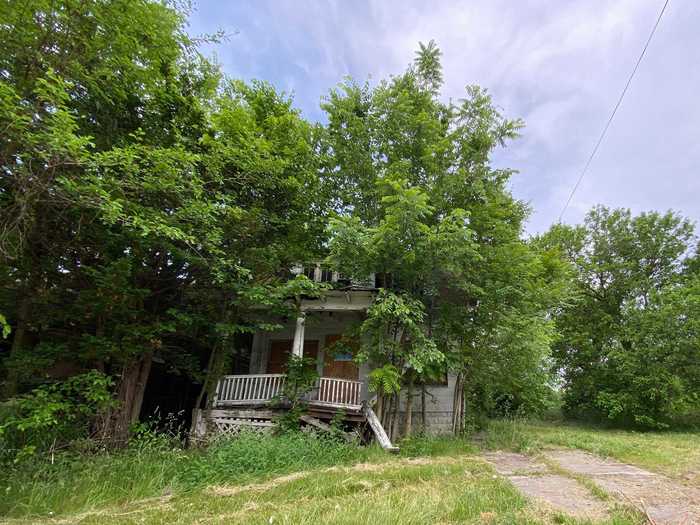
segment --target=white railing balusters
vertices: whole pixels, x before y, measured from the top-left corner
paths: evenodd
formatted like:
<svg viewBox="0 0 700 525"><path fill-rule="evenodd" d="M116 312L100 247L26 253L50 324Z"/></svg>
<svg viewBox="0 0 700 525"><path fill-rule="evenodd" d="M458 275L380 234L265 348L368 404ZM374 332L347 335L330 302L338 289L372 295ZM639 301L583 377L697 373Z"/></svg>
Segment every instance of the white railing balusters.
<svg viewBox="0 0 700 525"><path fill-rule="evenodd" d="M323 377L319 379L317 389L315 393L309 400L313 403L340 406L356 407L360 406L361 383L357 381L335 378L329 378Z"/></svg>
<svg viewBox="0 0 700 525"><path fill-rule="evenodd" d="M264 403L269 401L278 396L282 392L286 378L285 374L259 374L257 375L234 375L222 377L218 383L215 391L214 406L219 407L230 405L240 405ZM337 378L322 377L318 379L316 387L307 397L310 403L314 404L356 408L360 406L361 392L361 382Z"/></svg>

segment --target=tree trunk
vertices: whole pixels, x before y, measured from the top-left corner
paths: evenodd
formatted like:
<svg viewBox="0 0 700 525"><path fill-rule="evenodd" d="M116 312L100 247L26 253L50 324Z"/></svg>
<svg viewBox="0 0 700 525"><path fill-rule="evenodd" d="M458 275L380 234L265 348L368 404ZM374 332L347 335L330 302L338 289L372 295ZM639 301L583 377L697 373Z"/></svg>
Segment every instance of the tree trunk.
<svg viewBox="0 0 700 525"><path fill-rule="evenodd" d="M153 353L149 351L130 363L124 366L118 385L116 400L117 406L105 413L100 424L99 433L100 438L117 446L124 446L128 440L130 428L139 418L146 386L151 369Z"/></svg>
<svg viewBox="0 0 700 525"><path fill-rule="evenodd" d="M454 389L453 402L453 409L452 430L455 435L462 432L463 427L463 385L462 372L460 372L456 378Z"/></svg>
<svg viewBox="0 0 700 525"><path fill-rule="evenodd" d="M421 384L421 417L422 433L426 433L427 428L426 423L426 389L425 384Z"/></svg>
<svg viewBox="0 0 700 525"><path fill-rule="evenodd" d="M391 418L393 406L393 401L394 397L393 394L388 396L385 395L385 397L381 422L387 434L391 434Z"/></svg>
<svg viewBox="0 0 700 525"><path fill-rule="evenodd" d="M28 290L20 300L17 311L17 319L10 351L10 359L15 358L20 354L26 345L27 335L27 324L31 307L31 300ZM7 375L3 391L3 398L7 398L15 396L18 392L19 381L16 366L13 366L7 369Z"/></svg>
<svg viewBox="0 0 700 525"><path fill-rule="evenodd" d="M414 379L411 373L407 386L406 395L406 405L405 409L406 411L404 431L404 437L410 437L412 433L412 419L413 401Z"/></svg>
<svg viewBox="0 0 700 525"><path fill-rule="evenodd" d="M392 441L398 438L399 434L400 397L400 393L397 392L394 396L395 400L392 417L392 422L391 429L392 427L391 436Z"/></svg>
<svg viewBox="0 0 700 525"><path fill-rule="evenodd" d="M383 420L384 410L384 404L385 396L382 394L378 394L377 397L376 412L377 418L381 421Z"/></svg>

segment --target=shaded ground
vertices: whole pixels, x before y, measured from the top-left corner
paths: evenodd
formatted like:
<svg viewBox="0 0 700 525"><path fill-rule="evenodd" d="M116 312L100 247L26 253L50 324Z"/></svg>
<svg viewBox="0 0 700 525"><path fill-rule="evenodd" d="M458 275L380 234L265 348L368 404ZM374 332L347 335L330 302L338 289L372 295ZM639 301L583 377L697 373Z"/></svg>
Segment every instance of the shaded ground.
<svg viewBox="0 0 700 525"><path fill-rule="evenodd" d="M578 450L550 450L544 452L540 460L523 454L504 452L494 452L483 455L498 473L504 476L525 495L571 516L597 521L608 518L611 510L610 502L606 501L605 494L610 495L617 504L634 506L651 524L700 524L700 490L683 484L668 477L611 459L606 459ZM602 489L603 495L592 489Z"/></svg>

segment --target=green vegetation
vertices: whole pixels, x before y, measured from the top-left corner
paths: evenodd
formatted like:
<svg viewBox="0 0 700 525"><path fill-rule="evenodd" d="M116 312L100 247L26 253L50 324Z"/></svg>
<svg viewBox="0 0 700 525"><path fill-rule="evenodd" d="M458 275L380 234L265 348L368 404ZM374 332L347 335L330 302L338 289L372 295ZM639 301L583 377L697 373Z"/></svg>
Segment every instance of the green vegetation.
<svg viewBox="0 0 700 525"><path fill-rule="evenodd" d="M482 462L460 458L455 460L413 464L409 463L389 462L370 468L363 466L315 472L295 479L281 480L264 488L252 487L239 491L229 490L225 487L183 497L118 509L85 517L83 523L99 523L107 518L113 523L163 523L222 522L263 524L275 523L312 524L318 523L349 524L365 523L382 524L398 523L419 524L442 522L479 524L483 523L536 525L554 522L570 525L582 523L576 520L533 508L512 486L502 479L493 477L491 469ZM608 523L619 525L641 524L640 519L620 511Z"/></svg>
<svg viewBox="0 0 700 525"><path fill-rule="evenodd" d="M598 206L587 215L585 224L578 226L556 225L538 241L543 245L557 247L575 271L574 292L571 300L556 310L556 323L560 338L553 347L554 369L562 374L564 410L567 415L611 422L618 425L654 428L697 424L700 413L700 281L693 223L674 213L649 212L634 216L627 210L612 210Z"/></svg>
<svg viewBox="0 0 700 525"><path fill-rule="evenodd" d="M43 516L75 513L106 505L127 503L168 493L187 493L214 484L241 484L298 471L360 462L386 459L386 453L376 447L360 447L340 441L298 432L275 436L244 433L234 440L223 440L205 449L184 449L179 442L151 432L138 434L127 449L113 452L92 449L80 450L78 446L91 447L90 442L74 443L74 450L57 452L54 457L37 457L12 466L5 466L0 484L0 516Z"/></svg>
<svg viewBox="0 0 700 525"><path fill-rule="evenodd" d="M568 267L555 252L522 239L528 207L510 194L507 185L513 171L491 167L490 155L516 137L523 123L503 116L485 89L469 85L458 102L443 103L440 51L434 42L420 45L415 59L403 73L370 87L348 80L330 91L322 106L328 117L328 125L306 123L286 96L264 82L230 80L202 55L186 31L187 13L169 4L125 0L120 3L33 0L9 3L0 15L0 160L0 310L10 327L9 338L1 340L2 399L19 408L11 422L0 422L0 440L17 455L67 444L76 436L93 436L113 447L125 446L138 420L154 361L172 377L183 376L201 385L197 406L206 406L219 375L239 357L239 339L295 314L303 297L317 297L324 290L301 275L292 280L284 272L296 261L325 260L345 276L381 275L383 291L360 329L363 343L354 349L356 362L369 360L384 376L373 378L381 398L379 411L392 437L413 432L410 416L398 429L400 398L412 404L428 382L450 371L458 375L454 429L461 433L484 415L536 412L544 407L551 390L544 360L556 335L549 311L569 295ZM92 392L71 390L76 399L66 399L63 388L43 388L80 374L102 374L110 398L83 411ZM49 418L31 408L39 395L54 409ZM80 421L73 433L58 422Z"/></svg>
<svg viewBox="0 0 700 525"><path fill-rule="evenodd" d="M514 172L490 166L491 154L517 137L523 122L503 116L485 89L468 85L460 101L443 103L440 51L433 41L421 46L414 61L405 72L372 86L348 80L332 91L322 105L330 121L321 138L326 151L332 152L322 166L321 177L338 187L336 213L328 222L329 261L339 270L359 278L375 271L383 280L382 288L360 328L362 347L356 359L377 365L372 379L379 395L378 414L391 436L412 434L412 418L406 417L403 429L397 429L400 398L411 408L417 391L449 370L457 376L453 428L460 433L475 423L475 416L541 411L549 395L548 374L542 363L555 336L554 325L546 313L568 295L568 267L556 254L523 240L523 225L529 209L510 194L507 183Z"/></svg>
<svg viewBox="0 0 700 525"><path fill-rule="evenodd" d="M242 435L239 439L220 442L206 450L183 450L157 434L143 433L128 449L113 453L57 457L56 463L35 463L10 472L0 512L14 523L62 521L73 523L182 523L205 522L287 523L415 523L438 522L507 524L585 523L542 508L524 498L505 479L496 476L489 465L477 457L479 451L470 441L452 437L433 438L414 437L401 443L403 449L398 457L389 455L377 448L362 448L308 434L292 433L281 436ZM598 435L599 451L635 448L637 437L634 433L604 433L598 429L539 423L495 422L490 428L489 443L501 447L544 446L550 444L577 446ZM640 516L616 507L607 523L621 525L642 524ZM677 442L671 433L644 434L660 447L673 447Z"/></svg>
<svg viewBox="0 0 700 525"><path fill-rule="evenodd" d="M504 116L485 89L467 85L462 100L444 102L440 51L435 43L422 44L405 71L373 85L344 80L323 99L327 123L307 123L288 96L264 82L231 80L201 54L186 30L187 14L171 3L148 0L30 0L5 2L0 13L0 407L0 512L12 516L68 515L100 508L85 521L181 521L237 518L250 522L290 521L383 522L477 521L535 523L547 521L481 462L464 456L474 450L464 440L419 438L410 415L424 407L426 385L450 372L454 378L453 434L464 437L491 417L542 414L561 396L565 416L631 428L691 428L700 421L700 261L693 224L676 213L640 213L595 207L580 226L557 225L544 235L526 240L524 225L530 209L508 191L513 170L493 168L490 157L520 133L524 123ZM275 437L245 436L198 451L151 432L138 420L154 362L168 378L183 377L200 388L195 406L207 406L218 377L240 358L240 339L259 330L270 331L299 313L302 298L320 298L327 289L303 276L287 275L294 262L322 259L343 275L360 278L376 272L381 287L365 318L337 343L340 350L374 366L369 383L378 395L377 410L393 440L406 435L402 455L443 459L409 463L330 439L287 432ZM698 452L691 447L695 434L635 432L570 426L491 422L487 442L493 446L531 450L549 445L576 446L690 479L697 478ZM314 379L303 361L294 362L284 395L294 407L284 429L295 427L299 397ZM275 482L266 489L229 489L302 470L305 476ZM383 467L347 466L362 461L381 462Z"/></svg>
<svg viewBox="0 0 700 525"><path fill-rule="evenodd" d="M698 444L700 436L697 432L651 431L642 432L631 430L623 430L566 422L552 422L517 420L489 421L485 445L489 448L511 450L534 453L546 447L564 447L581 449L606 457L610 457L700 485L700 448Z"/></svg>

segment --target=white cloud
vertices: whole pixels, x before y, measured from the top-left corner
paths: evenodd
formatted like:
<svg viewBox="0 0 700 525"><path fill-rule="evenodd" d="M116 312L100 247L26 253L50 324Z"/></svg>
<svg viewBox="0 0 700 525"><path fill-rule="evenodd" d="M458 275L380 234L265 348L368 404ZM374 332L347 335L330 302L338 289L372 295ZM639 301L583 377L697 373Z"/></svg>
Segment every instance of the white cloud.
<svg viewBox="0 0 700 525"><path fill-rule="evenodd" d="M513 193L535 206L529 230L542 231L557 218L635 62L662 5L662 0L521 1L444 1L306 2L289 0L227 3L201 1L192 25L194 32L235 27L241 32L217 50L224 67L231 75L269 79L281 88L295 91L297 102L309 118L322 118L317 105L322 94L348 74L363 82L369 75L376 80L402 71L412 59L418 42L435 39L443 52L446 97L460 98L465 84L477 83L487 88L508 116L525 118L524 136L494 158L498 166L509 166L522 172L513 181ZM675 208L691 218L700 218L699 136L700 106L695 101L700 88L700 35L697 31L700 4L687 0L673 0L668 9L635 80L597 156L573 200L564 219L576 223L594 203L631 207L635 210Z"/></svg>

